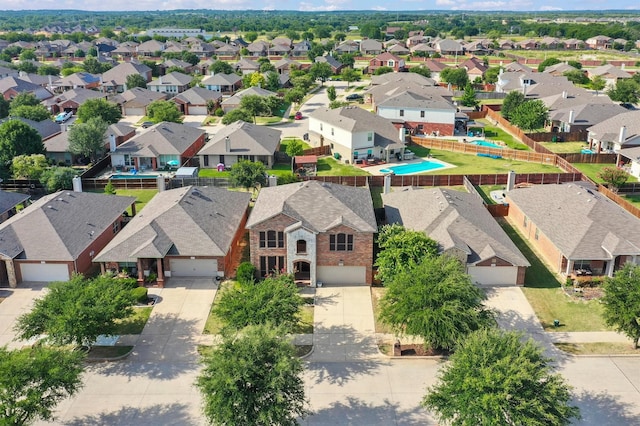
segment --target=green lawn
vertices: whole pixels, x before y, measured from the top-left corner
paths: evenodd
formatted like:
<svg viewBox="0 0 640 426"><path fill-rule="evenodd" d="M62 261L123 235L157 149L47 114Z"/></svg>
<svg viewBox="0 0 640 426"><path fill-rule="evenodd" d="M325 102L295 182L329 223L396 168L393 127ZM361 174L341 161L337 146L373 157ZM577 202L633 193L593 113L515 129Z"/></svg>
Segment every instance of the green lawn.
<svg viewBox="0 0 640 426"><path fill-rule="evenodd" d="M640 350L634 348L631 343L615 343L597 342L595 343L555 343L554 345L559 349L570 354L577 355L609 355L613 354L640 355Z"/></svg>
<svg viewBox="0 0 640 426"><path fill-rule="evenodd" d="M317 176L366 176L370 174L363 169L339 162L331 157L318 158L317 169Z"/></svg>
<svg viewBox="0 0 640 426"><path fill-rule="evenodd" d="M209 178L230 178L230 171L225 171L219 172L215 169L208 168L206 169L200 169L198 173L198 177ZM267 173L271 175L281 176L288 173L291 173L291 165L282 163L276 163L272 169L267 169Z"/></svg>
<svg viewBox="0 0 640 426"><path fill-rule="evenodd" d="M489 120L485 119L480 119L476 121L486 124L485 125L485 139L490 140L495 140L504 142L508 147L512 149L523 150L531 150L528 146L524 144L507 132L501 128L490 124Z"/></svg>
<svg viewBox="0 0 640 426"><path fill-rule="evenodd" d="M587 176L595 182L601 184L605 182L597 176L600 171L601 170L606 167L615 167L615 164L609 164L587 163L573 163L573 166L580 170L583 174ZM633 175L629 175L627 182L637 182L637 180Z"/></svg>
<svg viewBox="0 0 640 426"><path fill-rule="evenodd" d="M480 194L483 200L488 204L496 204L495 200L491 199L490 193L495 190L504 190L506 186L502 185L484 185L480 186L475 186L476 189Z"/></svg>
<svg viewBox="0 0 640 426"><path fill-rule="evenodd" d="M580 153L582 148L587 148L588 144L585 142L539 142L543 146L555 153Z"/></svg>
<svg viewBox="0 0 640 426"><path fill-rule="evenodd" d="M496 159L481 157L471 154L458 153L441 150L432 150L416 145L412 145L408 148L418 156L425 157L430 153L435 158L457 166L456 168L450 169L442 169L431 172L428 174L487 174L506 173L512 170L518 173L557 173L562 171L553 166L530 162L523 162L514 160L502 159Z"/></svg>
<svg viewBox="0 0 640 426"><path fill-rule="evenodd" d="M299 321L292 331L292 334L313 334L314 326L314 306L301 306L298 315Z"/></svg>
<svg viewBox="0 0 640 426"><path fill-rule="evenodd" d="M508 235L532 265L526 270L524 293L546 331L603 331L610 330L605 326L602 316L602 307L597 300L585 301L573 301L565 294L560 285L559 277L551 272L546 265L536 254L522 235L505 220L502 219L498 221ZM557 318L561 324L559 328L553 328L553 322Z"/></svg>
<svg viewBox="0 0 640 426"><path fill-rule="evenodd" d="M382 198L381 196L385 188L381 187L376 187L370 186L370 190L373 202L373 207L376 208L382 208L383 206Z"/></svg>
<svg viewBox="0 0 640 426"><path fill-rule="evenodd" d="M304 150L310 149L312 148L307 142L295 137L287 137L283 139L282 138L280 145L279 151L284 152L286 152L287 147L289 143L293 140L297 140L301 143Z"/></svg>
<svg viewBox="0 0 640 426"><path fill-rule="evenodd" d="M142 307L140 308L134 308L134 312L132 316L120 322L117 330L116 335L141 334L144 327L150 316L153 307Z"/></svg>
<svg viewBox="0 0 640 426"><path fill-rule="evenodd" d="M269 125L278 123L282 121L282 117L278 116L270 116L264 117L258 116L256 117L255 118L256 124L261 125Z"/></svg>
<svg viewBox="0 0 640 426"><path fill-rule="evenodd" d="M640 194L618 194L623 196L626 200L627 201L639 208L640 208Z"/></svg>

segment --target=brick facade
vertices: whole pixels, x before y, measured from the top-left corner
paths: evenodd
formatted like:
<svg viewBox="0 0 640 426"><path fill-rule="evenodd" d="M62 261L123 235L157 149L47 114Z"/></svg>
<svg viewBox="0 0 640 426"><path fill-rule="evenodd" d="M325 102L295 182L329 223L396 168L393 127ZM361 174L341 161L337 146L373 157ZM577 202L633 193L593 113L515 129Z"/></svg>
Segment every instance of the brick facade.
<svg viewBox="0 0 640 426"><path fill-rule="evenodd" d="M442 136L450 136L454 135L454 124L439 123L425 122L420 122L409 121L405 122L407 128L417 131L419 125L423 126L421 131L423 134L430 135L435 132Z"/></svg>

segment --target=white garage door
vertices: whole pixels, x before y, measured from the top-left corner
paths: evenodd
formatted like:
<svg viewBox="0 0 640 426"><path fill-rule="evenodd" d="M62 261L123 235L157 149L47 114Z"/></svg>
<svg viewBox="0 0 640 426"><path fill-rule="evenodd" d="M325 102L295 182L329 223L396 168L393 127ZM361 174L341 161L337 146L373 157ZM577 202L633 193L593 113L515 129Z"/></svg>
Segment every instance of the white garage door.
<svg viewBox="0 0 640 426"><path fill-rule="evenodd" d="M171 269L171 277L213 277L217 275L218 270L217 259L171 259L170 263Z"/></svg>
<svg viewBox="0 0 640 426"><path fill-rule="evenodd" d="M323 282L323 285L366 285L366 267L350 266L317 266L317 281Z"/></svg>
<svg viewBox="0 0 640 426"><path fill-rule="evenodd" d="M24 264L20 264L20 268L23 281L48 282L55 281L69 281L69 272L67 264Z"/></svg>
<svg viewBox="0 0 640 426"><path fill-rule="evenodd" d="M144 108L125 108L124 114L127 116L144 116L146 115L145 110Z"/></svg>
<svg viewBox="0 0 640 426"><path fill-rule="evenodd" d="M207 114L207 107L205 106L190 106L189 109L189 115L201 115L206 116ZM203 116L203 120L204 122L204 118Z"/></svg>
<svg viewBox="0 0 640 426"><path fill-rule="evenodd" d="M487 285L516 285L518 272L518 268L514 266L497 266L493 267L489 266L468 266L468 272L471 277L472 281Z"/></svg>

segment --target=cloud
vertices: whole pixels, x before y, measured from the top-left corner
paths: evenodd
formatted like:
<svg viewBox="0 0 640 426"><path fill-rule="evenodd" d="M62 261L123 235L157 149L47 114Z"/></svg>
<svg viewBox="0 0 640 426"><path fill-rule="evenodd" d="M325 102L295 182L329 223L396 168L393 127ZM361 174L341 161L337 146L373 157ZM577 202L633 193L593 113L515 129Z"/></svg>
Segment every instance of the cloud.
<svg viewBox="0 0 640 426"><path fill-rule="evenodd" d="M385 7L381 6L374 6L373 5L372 10L379 11L384 11L389 10Z"/></svg>
<svg viewBox="0 0 640 426"><path fill-rule="evenodd" d="M455 4L457 4L452 0L436 0L436 5L441 6L451 6Z"/></svg>
<svg viewBox="0 0 640 426"><path fill-rule="evenodd" d="M558 11L563 10L563 8L555 6L544 5L546 6L541 6L539 10L542 11Z"/></svg>

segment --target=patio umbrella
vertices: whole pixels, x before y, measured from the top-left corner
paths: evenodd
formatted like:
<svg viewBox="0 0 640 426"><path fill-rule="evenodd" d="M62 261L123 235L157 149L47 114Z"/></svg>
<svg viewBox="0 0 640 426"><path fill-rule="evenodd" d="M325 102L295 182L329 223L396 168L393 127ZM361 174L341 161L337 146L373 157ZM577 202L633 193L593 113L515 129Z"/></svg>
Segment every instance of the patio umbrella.
<svg viewBox="0 0 640 426"><path fill-rule="evenodd" d="M167 162L168 165L173 166L177 166L179 165L179 161L177 160L171 160Z"/></svg>

